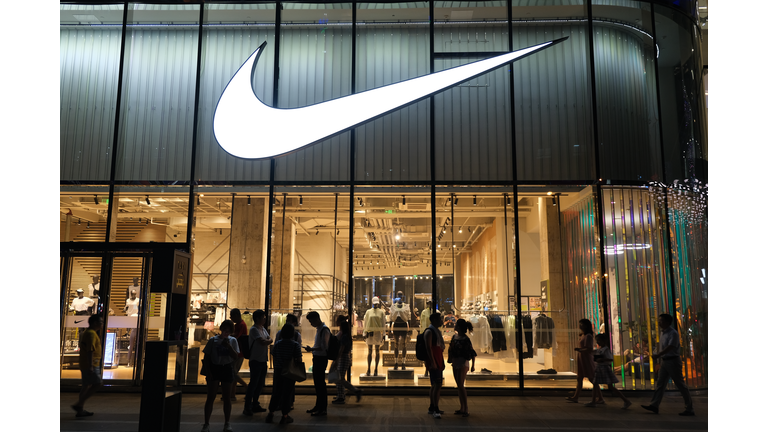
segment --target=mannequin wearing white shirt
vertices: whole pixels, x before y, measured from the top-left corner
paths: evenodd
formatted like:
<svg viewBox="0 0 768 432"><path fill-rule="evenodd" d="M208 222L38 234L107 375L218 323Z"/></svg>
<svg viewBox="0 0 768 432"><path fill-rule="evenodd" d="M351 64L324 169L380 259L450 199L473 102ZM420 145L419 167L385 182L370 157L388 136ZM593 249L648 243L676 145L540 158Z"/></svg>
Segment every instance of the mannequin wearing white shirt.
<svg viewBox="0 0 768 432"><path fill-rule="evenodd" d="M130 294L131 290L136 290L137 294L141 292L141 288L139 284L139 279L138 277L134 277L132 283L132 285L128 286L126 290L126 299L130 297Z"/></svg>
<svg viewBox="0 0 768 432"><path fill-rule="evenodd" d="M126 303L123 309L127 316L137 317L138 316L140 300L137 296L137 291L133 288L130 292L130 297L126 299ZM137 329L135 327L130 330L128 361L128 367L132 367L134 358Z"/></svg>
<svg viewBox="0 0 768 432"><path fill-rule="evenodd" d="M398 362L401 366L401 370L405 370L405 360L407 352L407 343L410 338L410 330L408 322L410 314L410 309L409 305L403 303L402 298L401 298L391 307L390 314L391 326L395 341L395 365L394 369L397 370ZM402 348L402 361L400 361L399 352Z"/></svg>
<svg viewBox="0 0 768 432"><path fill-rule="evenodd" d="M370 368L374 349L376 354L374 368L374 376L378 376L378 365L380 358L380 350L385 322L385 313L381 308L379 297L372 298L373 307L366 311L364 318L364 326L363 330L368 348L368 368L366 376L370 376Z"/></svg>
<svg viewBox="0 0 768 432"><path fill-rule="evenodd" d="M77 291L76 289L77 297L73 299L69 309L75 312L75 315L89 315L89 309L94 305L94 301L88 297L84 297L84 290L78 289Z"/></svg>

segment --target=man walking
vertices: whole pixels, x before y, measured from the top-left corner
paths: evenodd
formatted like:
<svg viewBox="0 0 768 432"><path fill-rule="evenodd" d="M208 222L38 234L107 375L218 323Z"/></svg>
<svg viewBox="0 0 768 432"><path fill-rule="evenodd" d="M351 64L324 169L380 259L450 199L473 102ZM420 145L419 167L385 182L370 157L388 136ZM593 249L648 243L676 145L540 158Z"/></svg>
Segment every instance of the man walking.
<svg viewBox="0 0 768 432"><path fill-rule="evenodd" d="M313 363L312 370L313 378L316 394L316 403L314 407L306 412L314 416L327 416L327 398L326 375L326 370L328 363L328 356L327 352L331 335L331 331L321 320L319 314L315 311L311 311L305 317L316 330L317 328L313 347L305 346L306 351L313 353Z"/></svg>
<svg viewBox="0 0 768 432"><path fill-rule="evenodd" d="M656 382L656 388L650 405L642 405L642 408L658 414L658 408L663 398L666 387L670 378L672 379L676 387L681 393L684 399L685 405L685 411L678 414L682 416L695 416L691 396L682 374L682 362L680 356L680 338L678 332L672 327L673 317L668 314L660 314L658 321L659 326L662 330L659 350L652 357L655 359L661 358L661 364L658 371Z"/></svg>
<svg viewBox="0 0 768 432"><path fill-rule="evenodd" d="M265 383L265 379L267 372L268 349L270 344L273 342L264 326L266 319L266 314L264 310L259 309L253 313L254 325L250 328L249 337L249 343L251 351L249 360L250 378L246 393L243 414L248 416L252 416L254 412L264 412L267 410L259 405L259 398Z"/></svg>
<svg viewBox="0 0 768 432"><path fill-rule="evenodd" d="M82 335L79 341L79 366L82 378L82 387L79 396L78 402L71 407L76 411L76 417L81 417L92 416L93 412L85 411L84 406L85 402L102 386L102 376L101 369L102 347L100 339L97 332L101 330L103 326L103 318L99 315L93 315L88 318L88 329Z"/></svg>

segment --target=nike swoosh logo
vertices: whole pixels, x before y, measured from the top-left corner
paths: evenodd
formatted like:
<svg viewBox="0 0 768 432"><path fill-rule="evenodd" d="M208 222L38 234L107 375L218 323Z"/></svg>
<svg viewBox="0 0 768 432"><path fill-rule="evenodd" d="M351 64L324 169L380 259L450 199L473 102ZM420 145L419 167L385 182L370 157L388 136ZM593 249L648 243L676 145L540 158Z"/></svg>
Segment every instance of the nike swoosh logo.
<svg viewBox="0 0 768 432"><path fill-rule="evenodd" d="M77 324L84 321L85 320L78 320L80 321L75 320L74 323Z"/></svg>
<svg viewBox="0 0 768 432"><path fill-rule="evenodd" d="M249 159L260 159L284 155L333 136L411 104L499 67L552 46L568 38L559 39L431 74L300 108L283 109L267 106L256 96L251 84L256 64L267 42L261 44L237 71L222 93L214 113L213 126L214 136L221 147L233 156Z"/></svg>

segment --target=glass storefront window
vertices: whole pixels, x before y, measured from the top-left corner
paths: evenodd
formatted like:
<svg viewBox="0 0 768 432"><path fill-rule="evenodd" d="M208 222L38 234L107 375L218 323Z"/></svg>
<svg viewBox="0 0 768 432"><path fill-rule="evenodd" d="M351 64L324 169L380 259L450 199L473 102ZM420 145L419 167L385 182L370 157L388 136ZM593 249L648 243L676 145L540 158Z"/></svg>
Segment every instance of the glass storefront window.
<svg viewBox="0 0 768 432"><path fill-rule="evenodd" d="M459 4L455 2L436 2L434 10L435 18L435 53L452 52L466 53L471 52L501 52L508 51L509 43L507 21L507 10L505 2L463 2Z"/></svg>

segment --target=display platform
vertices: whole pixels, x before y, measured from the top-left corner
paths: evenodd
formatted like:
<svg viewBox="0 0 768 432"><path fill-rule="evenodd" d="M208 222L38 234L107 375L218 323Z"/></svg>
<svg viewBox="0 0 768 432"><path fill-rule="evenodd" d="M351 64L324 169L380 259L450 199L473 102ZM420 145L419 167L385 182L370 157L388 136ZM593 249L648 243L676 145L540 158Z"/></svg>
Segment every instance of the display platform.
<svg viewBox="0 0 768 432"><path fill-rule="evenodd" d="M382 374L376 375L367 376L366 374L361 374L359 377L360 382L363 383L363 382L368 383L382 383L386 381L386 376Z"/></svg>
<svg viewBox="0 0 768 432"><path fill-rule="evenodd" d="M414 369L410 368L407 368L404 370L399 369L397 370L390 368L387 371L387 378L390 380L408 380L413 381L414 375Z"/></svg>

